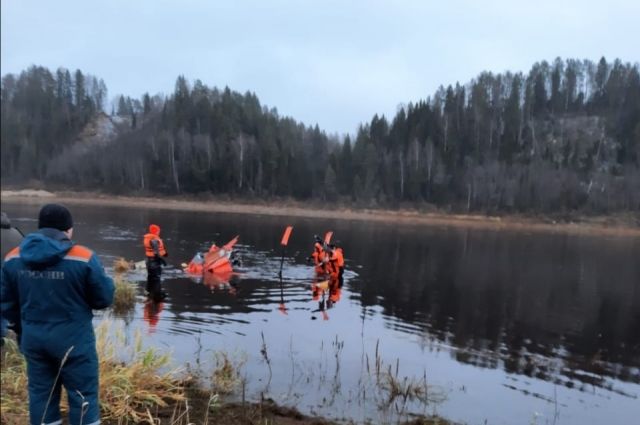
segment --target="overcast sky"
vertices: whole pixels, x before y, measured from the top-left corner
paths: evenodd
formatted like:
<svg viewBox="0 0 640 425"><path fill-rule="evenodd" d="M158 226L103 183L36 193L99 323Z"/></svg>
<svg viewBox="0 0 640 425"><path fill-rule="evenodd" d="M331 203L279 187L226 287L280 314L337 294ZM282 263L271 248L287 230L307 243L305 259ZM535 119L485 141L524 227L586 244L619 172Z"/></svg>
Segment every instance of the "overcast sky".
<svg viewBox="0 0 640 425"><path fill-rule="evenodd" d="M111 99L118 93L138 97L145 92L170 94L179 73L191 80L200 79L208 85L255 92L263 103L308 124L318 124L329 133L353 133L359 123L370 120L374 113L393 116L399 105L428 97L442 84L465 83L482 71L528 71L534 62L559 56L598 60L602 55L632 63L640 60L640 0L574 0L360 1L245 0L213 1L173 1L1 0L1 73L16 73L33 64L80 70L105 79Z"/></svg>

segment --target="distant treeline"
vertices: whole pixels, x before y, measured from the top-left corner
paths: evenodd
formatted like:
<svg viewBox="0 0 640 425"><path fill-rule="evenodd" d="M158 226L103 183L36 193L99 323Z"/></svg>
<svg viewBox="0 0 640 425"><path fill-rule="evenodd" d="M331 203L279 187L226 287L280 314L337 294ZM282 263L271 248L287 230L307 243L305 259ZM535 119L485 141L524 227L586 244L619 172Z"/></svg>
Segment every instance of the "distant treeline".
<svg viewBox="0 0 640 425"><path fill-rule="evenodd" d="M536 63L527 75L520 73L493 74L486 71L467 84L443 87L426 100L402 106L392 120L375 115L370 122L360 125L354 139L339 140L316 127L308 127L261 105L255 94L208 87L198 80L192 85L182 76L178 77L173 94L166 96L120 97L108 115L102 112L107 90L101 79L60 69L55 74L42 67L33 67L17 75L5 75L2 80L2 178L14 183L34 180L82 189L172 194L207 193L260 198L284 197L370 206L434 206L460 211L564 212L577 210L599 212L640 210L640 66L616 60L610 64L603 58L598 62L572 60ZM116 128L106 141L88 143L108 126Z"/></svg>

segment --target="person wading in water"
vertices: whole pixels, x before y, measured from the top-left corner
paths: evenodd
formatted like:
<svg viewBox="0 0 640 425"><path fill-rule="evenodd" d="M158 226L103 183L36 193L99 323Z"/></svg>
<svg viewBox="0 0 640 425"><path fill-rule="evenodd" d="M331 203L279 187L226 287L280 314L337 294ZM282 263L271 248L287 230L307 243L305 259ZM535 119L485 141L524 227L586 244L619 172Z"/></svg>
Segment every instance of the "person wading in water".
<svg viewBox="0 0 640 425"><path fill-rule="evenodd" d="M147 278L147 284L146 289L151 299L155 301L160 301L166 298L166 294L161 287L161 282L162 266L166 266L167 264L165 259L168 255L163 242L160 236L160 227L152 223L149 227L149 233L145 234L143 240L146 258Z"/></svg>

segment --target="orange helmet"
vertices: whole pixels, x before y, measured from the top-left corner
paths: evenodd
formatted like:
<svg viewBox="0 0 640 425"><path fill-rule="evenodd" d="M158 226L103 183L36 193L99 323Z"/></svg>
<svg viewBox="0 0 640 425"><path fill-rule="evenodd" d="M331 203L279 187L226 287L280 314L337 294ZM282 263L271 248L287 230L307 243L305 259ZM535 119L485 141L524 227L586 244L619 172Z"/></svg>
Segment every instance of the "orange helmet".
<svg viewBox="0 0 640 425"><path fill-rule="evenodd" d="M151 224L149 227L149 232L157 236L160 234L160 226L159 226L155 224Z"/></svg>

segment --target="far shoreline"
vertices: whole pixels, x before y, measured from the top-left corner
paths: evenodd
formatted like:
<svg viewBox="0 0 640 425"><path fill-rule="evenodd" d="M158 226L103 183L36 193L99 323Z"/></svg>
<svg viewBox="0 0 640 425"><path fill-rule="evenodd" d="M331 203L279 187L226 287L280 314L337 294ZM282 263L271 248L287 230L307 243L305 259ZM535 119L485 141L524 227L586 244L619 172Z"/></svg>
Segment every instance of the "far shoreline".
<svg viewBox="0 0 640 425"><path fill-rule="evenodd" d="M331 210L314 208L314 206L298 202L288 202L283 205L278 205L274 202L263 203L208 199L201 201L190 198L164 197L140 197L102 194L91 192L78 192L68 191L52 192L22 189L24 190L2 190L0 195L2 202L21 204L39 205L49 202L57 202L70 205L111 206L130 208L152 208L179 211L189 211L297 217L393 223L405 225L416 225L509 231L577 234L601 236L632 237L640 237L640 214L629 213L625 215L603 216L579 216L577 221L566 222L556 221L550 217L534 217L514 215L494 216L440 212L423 212L405 209L394 210L382 209L366 209L338 207Z"/></svg>

